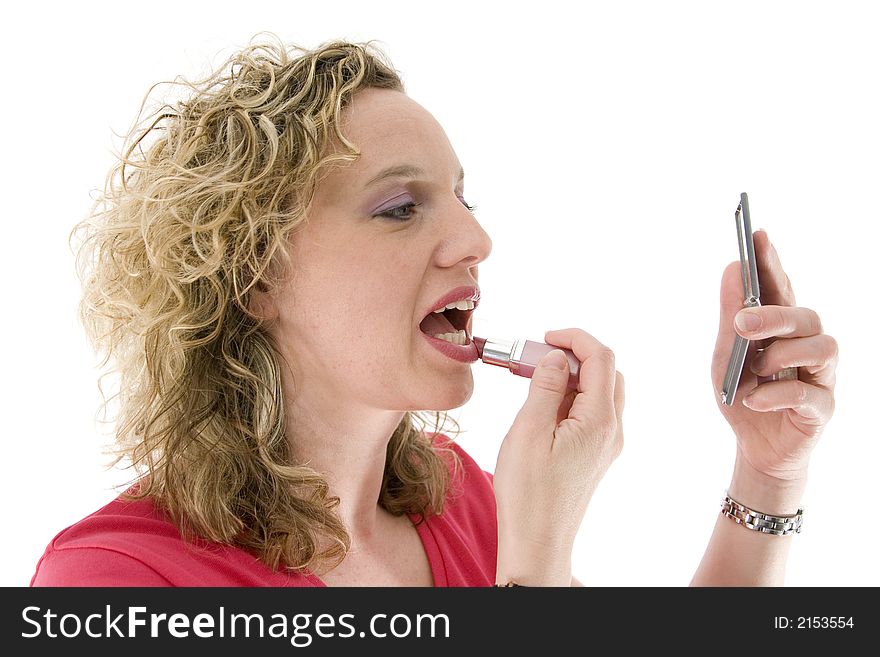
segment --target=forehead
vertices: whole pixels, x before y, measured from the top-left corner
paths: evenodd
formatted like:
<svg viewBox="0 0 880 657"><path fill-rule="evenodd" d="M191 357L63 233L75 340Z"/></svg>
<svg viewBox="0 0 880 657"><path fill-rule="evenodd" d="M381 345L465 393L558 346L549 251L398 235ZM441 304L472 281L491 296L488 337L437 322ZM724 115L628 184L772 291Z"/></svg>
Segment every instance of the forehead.
<svg viewBox="0 0 880 657"><path fill-rule="evenodd" d="M348 181L356 178L365 180L387 166L399 164L412 164L428 171L445 173L447 168L458 171L459 164L445 131L428 111L402 92L380 89L366 89L357 92L343 112L341 129L344 135L360 149L361 154L355 162L340 171Z"/></svg>

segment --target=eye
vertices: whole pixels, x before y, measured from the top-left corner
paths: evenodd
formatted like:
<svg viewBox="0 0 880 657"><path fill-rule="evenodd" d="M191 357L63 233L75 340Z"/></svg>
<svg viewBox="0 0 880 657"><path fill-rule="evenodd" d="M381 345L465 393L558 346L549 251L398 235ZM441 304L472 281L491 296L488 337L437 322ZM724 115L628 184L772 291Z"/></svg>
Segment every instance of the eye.
<svg viewBox="0 0 880 657"><path fill-rule="evenodd" d="M400 206L388 210L378 214L377 216L383 216L398 221L408 221L413 218L410 213L413 208L421 205L421 203L408 202ZM459 199L462 203L470 212L474 212L476 210L476 206L469 205L465 199L459 197Z"/></svg>
<svg viewBox="0 0 880 657"><path fill-rule="evenodd" d="M409 213L411 209L421 205L420 203L409 202L402 205L385 211L377 215L400 221L407 221L412 218Z"/></svg>

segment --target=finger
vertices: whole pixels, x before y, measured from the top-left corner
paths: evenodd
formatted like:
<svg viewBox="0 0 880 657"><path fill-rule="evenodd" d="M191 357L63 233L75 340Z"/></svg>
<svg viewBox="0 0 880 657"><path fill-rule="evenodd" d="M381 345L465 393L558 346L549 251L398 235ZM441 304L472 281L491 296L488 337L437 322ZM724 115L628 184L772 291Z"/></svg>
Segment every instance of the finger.
<svg viewBox="0 0 880 657"><path fill-rule="evenodd" d="M616 434L617 450L618 457L623 448L624 437L623 424L623 414L625 403L625 383L623 375L618 371L615 378L614 402L617 415L617 430Z"/></svg>
<svg viewBox="0 0 880 657"><path fill-rule="evenodd" d="M594 337L581 329L572 328L545 332L544 340L548 344L571 350L582 364L579 370L579 393L575 398L569 413L569 418L584 421L589 418L601 420L610 420L609 414L614 410L614 394L616 370L614 353Z"/></svg>
<svg viewBox="0 0 880 657"><path fill-rule="evenodd" d="M756 254L761 303L785 306L796 306L795 297L791 282L784 270L777 251L770 241L766 231L762 229L753 233L753 238Z"/></svg>
<svg viewBox="0 0 880 657"><path fill-rule="evenodd" d="M830 388L834 387L838 357L838 344L832 336L823 334L814 336L782 339L777 340L750 362L751 371L760 376L769 376L787 367L799 367L800 380L811 384Z"/></svg>
<svg viewBox="0 0 880 657"><path fill-rule="evenodd" d="M743 404L754 411L765 412L792 410L795 416L792 420L805 426L824 426L830 419L834 409L834 397L831 391L800 381L778 381L761 384L743 398Z"/></svg>
<svg viewBox="0 0 880 657"><path fill-rule="evenodd" d="M542 356L531 377L528 396L517 416L517 422L523 430L537 436L553 430L561 420L560 417L564 398L568 392L569 370L568 358L557 348Z"/></svg>
<svg viewBox="0 0 880 657"><path fill-rule="evenodd" d="M731 319L744 307L743 290L741 279L741 269L738 261L732 261L727 265L722 274L720 290L720 326L724 331L736 335L730 328Z"/></svg>
<svg viewBox="0 0 880 657"><path fill-rule="evenodd" d="M562 402L557 409L556 420L554 426L558 426L561 422L569 417L569 412L575 397L579 394L577 390L568 389L563 398Z"/></svg>
<svg viewBox="0 0 880 657"><path fill-rule="evenodd" d="M736 332L746 338L754 340L777 336L796 337L803 337L821 334L823 329L820 317L814 310L808 308L774 305L763 305L761 306L740 310L734 317Z"/></svg>
<svg viewBox="0 0 880 657"><path fill-rule="evenodd" d="M614 400L618 423L622 423L625 401L625 381L621 372L617 371L615 379Z"/></svg>
<svg viewBox="0 0 880 657"><path fill-rule="evenodd" d="M713 357L713 361L728 358L737 333L734 324L733 318L743 307L743 292L740 266L739 261L732 261L725 268L722 275L720 290L719 328Z"/></svg>

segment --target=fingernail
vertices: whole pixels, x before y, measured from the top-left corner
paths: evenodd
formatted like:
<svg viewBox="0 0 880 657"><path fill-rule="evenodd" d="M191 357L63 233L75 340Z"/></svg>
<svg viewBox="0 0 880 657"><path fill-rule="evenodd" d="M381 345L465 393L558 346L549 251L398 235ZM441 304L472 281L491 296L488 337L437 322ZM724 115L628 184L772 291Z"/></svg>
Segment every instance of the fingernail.
<svg viewBox="0 0 880 657"><path fill-rule="evenodd" d="M757 313L749 311L741 311L736 315L735 320L737 327L745 331L755 331L761 326L762 322L761 318Z"/></svg>
<svg viewBox="0 0 880 657"><path fill-rule="evenodd" d="M567 359L564 353L558 349L554 349L544 356L541 362L542 366L560 370L564 370L567 362Z"/></svg>
<svg viewBox="0 0 880 657"><path fill-rule="evenodd" d="M749 408L752 408L753 399L752 395L747 395L749 396L744 397L742 401L745 406Z"/></svg>
<svg viewBox="0 0 880 657"><path fill-rule="evenodd" d="M760 372L763 368L766 360L764 355L765 354L761 353L756 355L752 362L750 366L751 371L756 374Z"/></svg>

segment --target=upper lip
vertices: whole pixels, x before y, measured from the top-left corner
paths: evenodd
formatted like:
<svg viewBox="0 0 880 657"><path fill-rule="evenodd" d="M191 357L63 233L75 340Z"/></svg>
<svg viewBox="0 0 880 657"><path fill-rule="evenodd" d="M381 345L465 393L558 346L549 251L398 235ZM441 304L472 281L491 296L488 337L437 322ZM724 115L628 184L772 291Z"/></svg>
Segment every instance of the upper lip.
<svg viewBox="0 0 880 657"><path fill-rule="evenodd" d="M443 308L448 304L454 301L466 299L473 301L475 309L479 305L480 295L480 290L478 286L471 285L469 286L461 286L453 289L446 293L441 297L424 313L422 318L435 311Z"/></svg>

